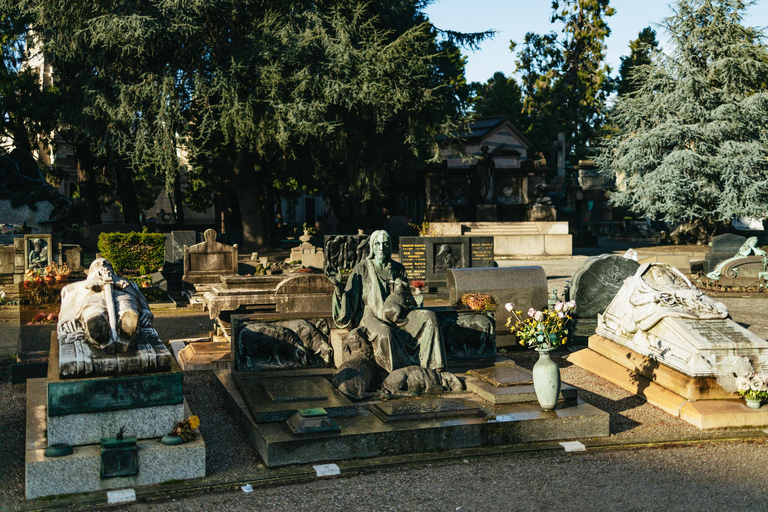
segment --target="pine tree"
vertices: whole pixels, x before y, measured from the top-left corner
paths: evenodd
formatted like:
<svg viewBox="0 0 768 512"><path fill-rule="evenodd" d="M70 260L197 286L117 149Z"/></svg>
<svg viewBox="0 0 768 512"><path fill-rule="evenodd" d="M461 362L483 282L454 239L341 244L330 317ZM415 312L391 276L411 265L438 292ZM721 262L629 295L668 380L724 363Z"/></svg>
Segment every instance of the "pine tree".
<svg viewBox="0 0 768 512"><path fill-rule="evenodd" d="M651 52L659 47L656 38L656 33L651 27L647 27L638 33L638 38L630 42L630 55L621 57L621 63L619 69L619 79L617 87L617 91L619 95L624 95L637 89L637 85L634 82L634 69L642 65L647 65L651 63Z"/></svg>
<svg viewBox="0 0 768 512"><path fill-rule="evenodd" d="M594 142L605 119L607 98L614 86L610 78L610 69L605 63L605 39L611 34L605 19L615 12L607 0L552 0L552 22L563 23L562 38L553 32L543 35L527 33L515 68L521 73L525 95L524 107L532 122L527 131L535 145L543 149L551 147L560 131L566 132L569 144L578 158L584 157ZM517 46L512 41L511 50Z"/></svg>
<svg viewBox="0 0 768 512"><path fill-rule="evenodd" d="M768 213L768 79L768 53L758 30L741 25L746 3L741 0L678 0L672 16L664 21L673 48L669 56L655 50L650 65L636 67L639 88L633 93L618 98L610 119L618 129L600 148L598 165L617 179L618 190L611 195L613 204L627 207L637 214L674 223L692 222L701 225L712 235L719 224L730 222L734 216L765 217Z"/></svg>
<svg viewBox="0 0 768 512"><path fill-rule="evenodd" d="M523 113L523 101L522 90L514 78L505 76L503 72L496 72L485 84L475 82L471 84L476 99L473 107L476 114L482 117L500 115L504 115L514 124L523 130L528 124L527 116Z"/></svg>

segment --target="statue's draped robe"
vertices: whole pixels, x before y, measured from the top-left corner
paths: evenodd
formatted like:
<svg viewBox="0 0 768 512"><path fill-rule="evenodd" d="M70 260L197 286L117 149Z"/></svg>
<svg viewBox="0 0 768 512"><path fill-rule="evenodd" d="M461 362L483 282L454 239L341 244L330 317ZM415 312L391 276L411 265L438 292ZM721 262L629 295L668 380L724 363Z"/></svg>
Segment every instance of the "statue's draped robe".
<svg viewBox="0 0 768 512"><path fill-rule="evenodd" d="M647 263L638 268L637 272L626 280L630 284L622 287L613 302L627 305L621 311L621 328L624 333L633 334L639 331L648 331L665 318L702 319L724 319L729 317L729 313L725 305L712 299L693 286L685 276L669 265L653 264ZM670 283L658 283L650 276L652 267L660 268L662 272L670 278Z"/></svg>
<svg viewBox="0 0 768 512"><path fill-rule="evenodd" d="M364 327L368 332L369 341L373 344L376 363L389 372L406 366L415 365L430 369L441 370L445 368L445 348L436 316L431 310L416 309L409 312L403 324L398 326L385 321L384 304L391 291L390 283L399 277L408 283L403 265L391 260L381 269L372 259L365 259L356 265L342 294L335 294L333 302L333 319L340 328Z"/></svg>

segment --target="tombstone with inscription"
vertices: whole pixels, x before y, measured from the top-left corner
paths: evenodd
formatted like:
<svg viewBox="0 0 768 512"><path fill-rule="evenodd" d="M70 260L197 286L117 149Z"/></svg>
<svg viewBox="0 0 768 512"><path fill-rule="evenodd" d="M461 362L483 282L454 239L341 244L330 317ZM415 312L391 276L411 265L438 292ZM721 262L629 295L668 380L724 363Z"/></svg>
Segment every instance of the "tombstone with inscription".
<svg viewBox="0 0 768 512"><path fill-rule="evenodd" d="M701 292L677 269L668 264L648 263L639 267L633 277L627 279L604 313L598 316L597 334L667 366L690 377L713 377L736 356L748 356L757 369L768 369L768 342L731 320L727 308Z"/></svg>
<svg viewBox="0 0 768 512"><path fill-rule="evenodd" d="M481 268L494 266L494 244L493 237L477 237L460 236L456 237L400 237L400 260L411 279L423 281L430 292L446 292L447 270L458 268Z"/></svg>
<svg viewBox="0 0 768 512"><path fill-rule="evenodd" d="M187 289L193 289L199 291L206 291L212 283L218 283L222 275L238 275L238 245L230 246L216 241L217 235L216 231L210 228L204 232L204 242L190 247L184 245L184 253L183 258L184 268L183 281Z"/></svg>
<svg viewBox="0 0 768 512"><path fill-rule="evenodd" d="M26 492L28 499L49 495L83 492L201 477L205 475L205 445L201 437L179 446L165 446L159 442L162 437L171 433L175 425L191 415L183 396L183 374L152 325L153 316L136 285L116 275L108 261L100 258L91 264L86 281L69 284L62 291L62 304L57 331L52 335L48 379L30 379L27 383L28 417L36 420L27 425ZM122 448L131 452L130 464L115 464ZM73 467L101 468L101 471L72 471ZM63 447L70 455L57 456Z"/></svg>

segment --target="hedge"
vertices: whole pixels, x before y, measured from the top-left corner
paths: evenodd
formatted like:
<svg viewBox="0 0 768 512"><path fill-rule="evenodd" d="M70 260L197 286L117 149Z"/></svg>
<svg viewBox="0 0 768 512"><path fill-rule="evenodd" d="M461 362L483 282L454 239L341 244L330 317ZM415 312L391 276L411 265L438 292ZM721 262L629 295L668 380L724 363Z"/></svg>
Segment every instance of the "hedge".
<svg viewBox="0 0 768 512"><path fill-rule="evenodd" d="M142 266L147 273L153 273L160 269L164 263L165 253L165 235L160 233L149 233L132 232L128 233L101 233L98 238L98 250L104 258L110 261L118 274L138 274Z"/></svg>

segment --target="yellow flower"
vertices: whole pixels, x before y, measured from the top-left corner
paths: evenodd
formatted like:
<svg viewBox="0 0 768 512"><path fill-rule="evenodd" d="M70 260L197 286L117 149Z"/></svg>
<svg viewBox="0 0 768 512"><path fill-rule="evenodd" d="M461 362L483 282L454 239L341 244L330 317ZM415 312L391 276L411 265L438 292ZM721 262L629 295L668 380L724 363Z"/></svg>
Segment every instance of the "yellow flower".
<svg viewBox="0 0 768 512"><path fill-rule="evenodd" d="M188 423L191 429L196 429L199 427L200 423L198 416L194 415L193 415L188 418Z"/></svg>

